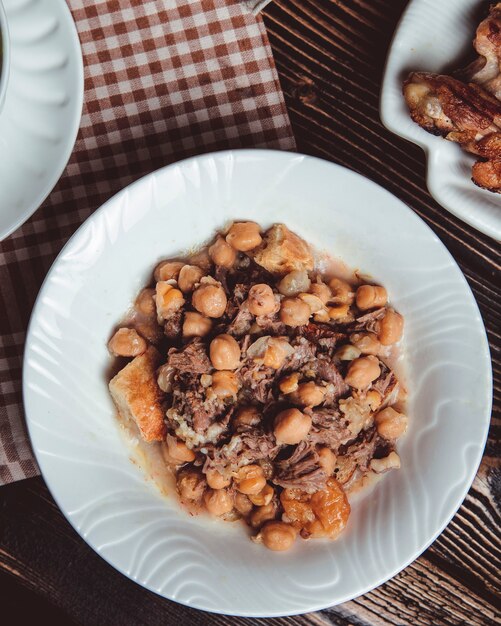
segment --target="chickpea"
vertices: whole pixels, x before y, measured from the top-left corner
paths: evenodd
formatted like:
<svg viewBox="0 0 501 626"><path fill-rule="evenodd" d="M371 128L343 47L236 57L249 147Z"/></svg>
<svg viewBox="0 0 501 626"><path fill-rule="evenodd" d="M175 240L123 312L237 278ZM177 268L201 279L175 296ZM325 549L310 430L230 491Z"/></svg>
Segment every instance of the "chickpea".
<svg viewBox="0 0 501 626"><path fill-rule="evenodd" d="M381 345L376 335L372 333L367 332L365 333L355 333L350 337L350 341L364 354L376 355L379 353Z"/></svg>
<svg viewBox="0 0 501 626"><path fill-rule="evenodd" d="M387 346L398 342L402 338L404 321L402 316L392 309L388 309L384 317L380 320L379 327L378 338L382 345Z"/></svg>
<svg viewBox="0 0 501 626"><path fill-rule="evenodd" d="M314 319L316 322L327 323L330 321L329 313L327 309L323 309L314 314Z"/></svg>
<svg viewBox="0 0 501 626"><path fill-rule="evenodd" d="M188 500L198 500L202 497L206 487L206 482L202 474L193 470L179 472L177 479L177 488L181 498Z"/></svg>
<svg viewBox="0 0 501 626"><path fill-rule="evenodd" d="M203 269L207 273L209 273L212 267L212 262L208 252L207 248L201 248L196 252L190 255L190 263L199 267Z"/></svg>
<svg viewBox="0 0 501 626"><path fill-rule="evenodd" d="M206 473L206 477L207 483L210 488L215 490L222 489L229 486L231 482L231 478L225 476L218 471L214 469L208 469Z"/></svg>
<svg viewBox="0 0 501 626"><path fill-rule="evenodd" d="M270 337L263 359L263 364L268 367L271 367L277 370L283 365L286 359L290 354L291 347L288 341L285 337Z"/></svg>
<svg viewBox="0 0 501 626"><path fill-rule="evenodd" d="M186 312L184 318L182 330L183 337L187 338L192 337L204 337L212 330L212 321L206 317L197 312Z"/></svg>
<svg viewBox="0 0 501 626"><path fill-rule="evenodd" d="M294 445L305 439L311 428L312 422L310 417L297 409L294 408L281 411L275 418L274 427L274 432L277 443L281 444Z"/></svg>
<svg viewBox="0 0 501 626"><path fill-rule="evenodd" d="M312 381L299 384L297 390L294 395L294 399L300 404L304 406L313 407L322 403L325 399L325 389L322 387L317 385Z"/></svg>
<svg viewBox="0 0 501 626"><path fill-rule="evenodd" d="M257 528L261 527L264 523L275 519L277 515L277 505L272 501L265 505L261 506L257 506L251 513L249 521L252 528Z"/></svg>
<svg viewBox="0 0 501 626"><path fill-rule="evenodd" d="M245 406L240 409L234 419L234 423L235 427L242 426L256 426L261 420L261 416L259 412L257 407L253 406Z"/></svg>
<svg viewBox="0 0 501 626"><path fill-rule="evenodd" d="M336 462L336 455L327 447L320 447L317 451L319 458L319 464L329 478L333 474Z"/></svg>
<svg viewBox="0 0 501 626"><path fill-rule="evenodd" d="M290 525L280 521L268 521L263 527L260 532L260 536L265 546L269 549L275 551L285 551L291 548L296 538L296 530Z"/></svg>
<svg viewBox="0 0 501 626"><path fill-rule="evenodd" d="M351 305L353 302L355 297L352 286L348 282L343 280L339 278L332 278L329 282L329 286L332 292L332 301L339 304L344 304Z"/></svg>
<svg viewBox="0 0 501 626"><path fill-rule="evenodd" d="M215 318L221 317L225 313L227 302L227 298L223 288L220 284L205 283L200 285L194 292L192 296L192 303L195 309L202 314L208 317Z"/></svg>
<svg viewBox="0 0 501 626"><path fill-rule="evenodd" d="M368 356L356 359L351 362L345 377L345 382L352 387L359 389L363 389L367 387L375 380L379 377L381 372L379 362L376 356Z"/></svg>
<svg viewBox="0 0 501 626"><path fill-rule="evenodd" d="M373 308L383 307L387 302L387 293L385 288L381 286L363 285L357 289L356 296L356 305L361 310L367 310Z"/></svg>
<svg viewBox="0 0 501 626"><path fill-rule="evenodd" d="M342 319L346 318L349 314L349 304L339 304L341 305L332 306L328 307L328 311L329 319L334 320Z"/></svg>
<svg viewBox="0 0 501 626"><path fill-rule="evenodd" d="M209 353L210 351L210 357L213 367L218 370L233 370L237 368L240 362L241 352L240 347L235 338L227 334L221 334L213 339L210 344Z"/></svg>
<svg viewBox="0 0 501 626"><path fill-rule="evenodd" d="M204 495L204 502L208 512L213 515L220 516L230 512L233 508L233 498L231 493L224 489L208 489Z"/></svg>
<svg viewBox="0 0 501 626"><path fill-rule="evenodd" d="M222 399L236 396L240 388L240 383L238 377L234 372L225 370L216 371L212 376L212 389L216 396Z"/></svg>
<svg viewBox="0 0 501 626"><path fill-rule="evenodd" d="M195 460L195 453L190 449L187 446L184 442L171 435L167 435L166 442L167 452L169 456L172 460L178 464L191 462Z"/></svg>
<svg viewBox="0 0 501 626"><path fill-rule="evenodd" d="M405 415L396 411L391 407L387 407L375 415L375 420L377 431L381 437L392 440L398 438L404 434L407 428L408 420Z"/></svg>
<svg viewBox="0 0 501 626"><path fill-rule="evenodd" d="M264 488L257 494L249 495L249 498L252 503L257 506L264 506L270 503L272 500L275 492L272 486L267 483Z"/></svg>
<svg viewBox="0 0 501 626"><path fill-rule="evenodd" d="M252 465L247 465L240 468L237 474L236 481L236 489L240 492L246 495L254 495L260 492L266 486L266 479L263 470L260 465L250 464Z"/></svg>
<svg viewBox="0 0 501 626"><path fill-rule="evenodd" d="M253 222L234 222L230 228L226 237L226 241L236 250L244 252L250 251L260 245L262 241L259 225Z"/></svg>
<svg viewBox="0 0 501 626"><path fill-rule="evenodd" d="M357 358L362 354L361 350L357 347L350 344L346 344L336 351L335 356L339 359L343 361L351 361Z"/></svg>
<svg viewBox="0 0 501 626"><path fill-rule="evenodd" d="M156 303L157 315L160 321L164 319L168 319L171 315L183 306L185 302L182 292L165 281L159 281L156 285Z"/></svg>
<svg viewBox="0 0 501 626"><path fill-rule="evenodd" d="M382 473L389 470L394 469L398 469L401 467L400 458L398 454L393 450L388 456L380 459L372 459L370 462L370 469L376 473Z"/></svg>
<svg viewBox="0 0 501 626"><path fill-rule="evenodd" d="M140 313L150 318L156 317L155 295L155 290L150 288L144 288L139 294L136 299L135 304L135 309Z"/></svg>
<svg viewBox="0 0 501 626"><path fill-rule="evenodd" d="M117 356L134 357L144 353L147 348L147 343L145 339L138 334L136 330L128 328L119 328L108 343L108 348L113 355Z"/></svg>
<svg viewBox="0 0 501 626"><path fill-rule="evenodd" d="M366 403L369 407L371 411L377 410L380 406L382 402L382 396L378 391L374 390L369 390L366 395Z"/></svg>
<svg viewBox="0 0 501 626"><path fill-rule="evenodd" d="M250 500L246 495L236 491L235 496L235 503L234 501L235 508L241 515L246 516L250 514L252 510L253 506Z"/></svg>
<svg viewBox="0 0 501 626"><path fill-rule="evenodd" d="M161 261L156 267L154 271L154 278L156 282L163 281L167 281L173 279L177 279L180 271L184 264L183 262L171 261Z"/></svg>
<svg viewBox="0 0 501 626"><path fill-rule="evenodd" d="M311 314L317 313L324 309L324 304L318 296L308 293L300 293L298 297L309 306Z"/></svg>
<svg viewBox="0 0 501 626"><path fill-rule="evenodd" d="M310 293L314 295L320 299L324 305L332 298L332 293L329 287L325 283L321 282L312 283L310 287Z"/></svg>
<svg viewBox="0 0 501 626"><path fill-rule="evenodd" d="M205 274L203 270L199 267L194 265L184 265L182 269L180 270L178 278L178 285L182 292L186 293L192 291L196 283L198 283Z"/></svg>
<svg viewBox="0 0 501 626"><path fill-rule="evenodd" d="M233 267L237 256L237 251L219 235L215 242L208 248L209 255L215 265L227 268Z"/></svg>
<svg viewBox="0 0 501 626"><path fill-rule="evenodd" d="M280 317L281 321L288 326L293 327L297 327L308 323L311 314L309 305L298 298L286 298L281 302Z"/></svg>
<svg viewBox="0 0 501 626"><path fill-rule="evenodd" d="M310 289L311 283L306 270L293 270L284 276L278 284L278 291L285 296L296 296L302 292L306 292Z"/></svg>
<svg viewBox="0 0 501 626"><path fill-rule="evenodd" d="M266 284L256 284L251 287L248 296L248 303L249 311L255 316L266 315L273 313L277 310L277 303L275 300L275 295L271 287Z"/></svg>
<svg viewBox="0 0 501 626"><path fill-rule="evenodd" d="M294 392L298 389L299 373L295 372L283 378L279 383L279 387L280 391L284 394L289 394Z"/></svg>

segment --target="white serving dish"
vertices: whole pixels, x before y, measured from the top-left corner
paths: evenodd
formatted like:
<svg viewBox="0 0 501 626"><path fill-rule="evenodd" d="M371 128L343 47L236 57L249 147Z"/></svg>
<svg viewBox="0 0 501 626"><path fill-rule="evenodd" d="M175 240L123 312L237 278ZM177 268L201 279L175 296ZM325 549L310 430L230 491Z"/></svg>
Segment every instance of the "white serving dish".
<svg viewBox="0 0 501 626"><path fill-rule="evenodd" d="M332 163L292 153L244 150L215 153L186 160L151 173L118 193L88 219L65 246L45 280L33 312L26 343L23 378L25 408L32 445L45 480L63 513L81 536L110 564L143 586L177 602L209 611L250 616L272 616L309 612L350 600L389 579L415 559L442 531L464 499L480 462L490 419L492 382L488 346L482 320L468 284L448 251L423 221L399 200L369 180ZM106 345L112 329L146 281L155 263L208 240L218 228L233 218L256 220L264 226L283 221L313 244L383 283L406 322L404 347L408 376L410 428L399 447L403 468L386 476L374 489L355 501L347 530L336 542L300 541L289 553L273 553L249 541L243 526L189 516L177 506L176 497L163 497L131 456L119 431L105 376L110 360Z"/></svg>
<svg viewBox="0 0 501 626"><path fill-rule="evenodd" d="M422 147L427 157L427 185L430 193L445 209L477 230L501 241L501 195L477 187L471 180L471 167L475 159L455 144L428 133L411 120L402 92L402 84L410 71L448 72L472 49L472 43L480 18L478 0L456 0L452 2L438 2L434 0L411 0L401 19L394 36L388 57L381 91L380 110L382 122L388 129Z"/></svg>

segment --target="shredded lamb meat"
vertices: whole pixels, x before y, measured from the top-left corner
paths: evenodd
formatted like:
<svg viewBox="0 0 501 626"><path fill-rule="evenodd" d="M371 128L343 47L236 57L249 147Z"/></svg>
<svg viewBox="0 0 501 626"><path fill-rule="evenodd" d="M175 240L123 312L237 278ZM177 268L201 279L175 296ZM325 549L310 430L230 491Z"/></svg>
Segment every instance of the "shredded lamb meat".
<svg viewBox="0 0 501 626"><path fill-rule="evenodd" d="M181 372L186 372L203 374L210 372L212 367L206 350L206 346L199 340L195 339L180 351L173 347L169 352L168 359L169 366Z"/></svg>
<svg viewBox="0 0 501 626"><path fill-rule="evenodd" d="M388 468L385 460L391 453L392 468L400 463L395 451L395 425L387 428L400 386L396 375L383 359L386 347L367 358L349 341L355 331L372 332L376 346L388 305L369 308L355 298L339 319L340 291L344 288L352 297L357 288L337 278L330 280L312 269L315 261L307 244L283 225L275 225L261 237L252 223L247 230L255 236L256 249L247 250L248 240L231 250L232 226L225 238L219 237L212 246L187 259L185 277L195 275L193 285L181 278L182 261L162 262L165 279L150 287L135 318L148 328L148 335L130 321L125 328L136 340L134 350L154 337L158 358L147 372L145 391L159 388L158 431L166 434L160 445L166 462L175 473L181 502L190 504L190 510L207 510L228 520L243 516L262 536L262 524L272 519L295 525L295 536L333 538L346 522L350 510L346 492L374 469L373 459ZM138 405L145 415L129 410L136 423L148 422L152 406ZM120 374L126 378L124 386L140 397L142 390L127 378L127 368L139 363L134 359ZM374 372L375 358L377 376L360 381L356 372ZM220 246L222 266L213 254L215 244ZM398 412L398 427L405 429L406 417ZM143 358L132 351L115 355Z"/></svg>

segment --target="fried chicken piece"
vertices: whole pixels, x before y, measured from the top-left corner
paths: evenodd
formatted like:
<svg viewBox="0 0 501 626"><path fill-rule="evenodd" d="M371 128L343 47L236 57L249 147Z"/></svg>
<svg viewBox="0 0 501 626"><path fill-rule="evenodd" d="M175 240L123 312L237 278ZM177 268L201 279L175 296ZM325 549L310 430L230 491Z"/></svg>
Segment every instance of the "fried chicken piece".
<svg viewBox="0 0 501 626"><path fill-rule="evenodd" d="M481 161L477 161L472 168L472 179L475 184L492 192L501 193L501 159L493 159L495 160Z"/></svg>
<svg viewBox="0 0 501 626"><path fill-rule="evenodd" d="M501 194L501 1L491 6L488 17L479 24L473 44L479 57L468 66L454 73L456 77L419 72L411 72L403 87L403 92L413 120L429 132L460 144L462 148L485 159L477 161L472 168L472 179L478 186Z"/></svg>
<svg viewBox="0 0 501 626"><path fill-rule="evenodd" d="M412 119L430 133L442 136L461 145L467 151L488 159L487 163L478 162L473 170L473 181L478 185L492 191L501 192L501 171L497 164L501 159L501 102L475 83L464 83L450 76L421 72L412 72L404 83L403 92Z"/></svg>
<svg viewBox="0 0 501 626"><path fill-rule="evenodd" d="M491 7L488 17L481 22L477 29L475 38L473 42L474 47L479 56L478 58L465 68L457 72L456 76L460 79L467 82L473 82L480 85L487 91L499 99L501 99L501 3L497 3Z"/></svg>
<svg viewBox="0 0 501 626"><path fill-rule="evenodd" d="M461 144L466 150L477 154L476 142L486 136L501 130L501 103L476 84L466 84L450 76L419 72L412 72L404 84L403 93L410 110L411 118L427 131L444 137Z"/></svg>

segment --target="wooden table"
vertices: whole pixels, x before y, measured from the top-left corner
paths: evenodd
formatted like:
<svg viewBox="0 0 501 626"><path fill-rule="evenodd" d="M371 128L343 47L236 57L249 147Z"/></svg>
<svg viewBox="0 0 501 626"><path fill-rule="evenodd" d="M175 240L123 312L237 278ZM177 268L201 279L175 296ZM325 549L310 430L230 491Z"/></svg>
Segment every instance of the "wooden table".
<svg viewBox="0 0 501 626"><path fill-rule="evenodd" d="M500 493L499 438L501 380L500 367L500 247L450 215L434 202L426 190L424 156L420 149L384 130L379 120L378 101L385 56L395 27L407 0L276 0L265 9L265 19L300 151L340 163L376 181L407 203L431 226L459 263L478 301L489 336L495 377L493 422L482 465L465 502L445 531L420 558L389 582L370 593L338 607L299 617L264 620L227 618L184 608L146 591L118 573L91 550L63 518L40 477L0 488L0 615L16 616L4 624L25 624L30 619L55 624L130 625L176 624L180 625L237 624L310 625L434 624L494 624L499 616L500 566L499 497Z"/></svg>

